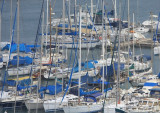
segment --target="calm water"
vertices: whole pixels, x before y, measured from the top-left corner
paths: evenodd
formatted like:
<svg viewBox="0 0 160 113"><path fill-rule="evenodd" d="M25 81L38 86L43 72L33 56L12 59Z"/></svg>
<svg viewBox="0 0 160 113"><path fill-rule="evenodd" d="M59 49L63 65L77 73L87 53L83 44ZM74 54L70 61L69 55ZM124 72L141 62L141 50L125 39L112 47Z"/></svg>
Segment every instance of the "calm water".
<svg viewBox="0 0 160 113"><path fill-rule="evenodd" d="M20 42L22 43L33 44L35 39L37 30L40 13L41 8L42 0L20 0ZM149 13L151 12L158 15L160 9L159 4L160 4L160 0L130 0L130 17L132 22L132 14L135 13L135 18L137 22L142 22L148 19L149 17ZM2 16L2 41L9 41L10 39L10 0L5 0ZM62 1L64 0L57 0L54 8L53 9L56 14L54 17L57 18L57 17L61 17L62 13ZM153 70L156 75L160 70L160 63L159 58L158 56L154 56L153 66ZM100 58L101 50L102 49L96 48L94 50L90 51L90 54L88 59L92 59L92 53L94 57L96 60L96 58L99 59ZM127 17L127 0L122 0L122 5L123 3L122 10L122 18L125 20ZM89 6L90 4L90 0L77 0L79 5L80 3L84 8L82 9L85 9L85 6L86 2ZM105 0L105 3L108 11L110 11L113 7L112 3L108 0ZM142 53L147 55L151 55L151 50L147 48L143 48L142 51ZM13 0L13 18L14 18L16 6L16 1L18 0ZM87 53L86 49L81 52L83 53L82 56L83 61L85 60ZM71 0L71 13L73 13L74 0ZM27 112L26 108L25 110L18 110L15 112L20 113L27 113ZM138 48L136 48L136 54L138 54L140 53L140 49ZM14 41L16 41L16 28L15 31ZM38 113L44 113L44 111L43 110L39 110ZM96 4L98 0L93 0L95 5ZM8 113L12 113L14 111L10 110L12 111L8 111ZM2 3L2 0L0 0L0 7ZM53 2L55 1L52 1L52 5L53 7ZM35 113L35 111L32 111L32 113ZM45 9L46 7L46 2L45 4Z"/></svg>

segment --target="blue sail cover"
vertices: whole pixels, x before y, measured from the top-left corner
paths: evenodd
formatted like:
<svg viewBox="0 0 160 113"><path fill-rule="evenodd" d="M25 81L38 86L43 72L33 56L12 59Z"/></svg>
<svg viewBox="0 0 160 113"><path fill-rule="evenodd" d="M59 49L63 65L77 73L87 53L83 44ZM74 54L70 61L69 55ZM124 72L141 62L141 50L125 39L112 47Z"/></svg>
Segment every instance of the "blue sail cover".
<svg viewBox="0 0 160 113"><path fill-rule="evenodd" d="M95 67L91 61L87 61L89 62L81 63L81 70L83 70L95 68ZM79 70L79 65L77 64L78 65L73 68L73 72L78 72Z"/></svg>
<svg viewBox="0 0 160 113"><path fill-rule="evenodd" d="M30 47L23 43L19 45L19 50L20 52L24 52L29 53L27 52L32 52L30 48ZM10 52L12 53L17 51L17 44L13 42L11 48ZM2 52L4 50L9 50L10 48L10 44L7 44L6 46L2 48Z"/></svg>
<svg viewBox="0 0 160 113"><path fill-rule="evenodd" d="M32 58L28 57L29 56L23 57L19 56L19 65L21 65L28 64L26 65L31 64L32 64ZM16 56L15 55L11 61L9 61L10 66L11 65L15 65L13 66L17 65L17 63L18 57Z"/></svg>
<svg viewBox="0 0 160 113"><path fill-rule="evenodd" d="M108 75L111 76L114 74L114 69L117 73L118 69L118 63L116 62L114 63L114 67L113 69L113 65L107 66L107 75L106 75L106 66L104 66L104 74L106 77ZM120 66L120 70L123 70L124 68L124 64L121 63ZM103 73L103 66L100 71L100 74L102 77Z"/></svg>
<svg viewBox="0 0 160 113"><path fill-rule="evenodd" d="M30 79L26 79L19 81L18 80L18 85L23 86L27 86L31 84L31 79L29 78ZM10 86L16 86L16 80L7 80L7 84Z"/></svg>
<svg viewBox="0 0 160 113"><path fill-rule="evenodd" d="M55 85L48 85L47 87L43 86L40 88L39 92L42 92L48 90L50 92L46 92L46 94L55 95ZM56 88L56 94L57 94L61 92L62 92L62 85L61 85L57 83Z"/></svg>
<svg viewBox="0 0 160 113"><path fill-rule="evenodd" d="M17 91L21 91L23 89L27 89L33 87L37 87L37 85L27 86L25 86L17 85Z"/></svg>
<svg viewBox="0 0 160 113"><path fill-rule="evenodd" d="M3 62L3 60L0 56L0 62Z"/></svg>

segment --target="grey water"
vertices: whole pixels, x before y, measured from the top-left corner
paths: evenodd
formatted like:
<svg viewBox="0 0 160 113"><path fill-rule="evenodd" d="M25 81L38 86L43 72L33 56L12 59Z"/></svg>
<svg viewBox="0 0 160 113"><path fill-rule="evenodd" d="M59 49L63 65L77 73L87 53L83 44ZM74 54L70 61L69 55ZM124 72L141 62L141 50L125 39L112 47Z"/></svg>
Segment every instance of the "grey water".
<svg viewBox="0 0 160 113"><path fill-rule="evenodd" d="M20 0L20 41L21 43L34 44L36 36L38 25L40 14L42 4L42 0ZM130 18L132 23L132 14L135 13L135 17L136 22L142 22L148 19L149 19L149 15L152 11L152 13L158 15L160 11L160 6L159 8L160 0L130 0ZM2 13L2 41L10 41L10 14L11 16L10 9L10 0L5 0ZM54 18L57 18L62 17L62 4L63 0L56 0L55 6L54 4L55 0L52 0L53 11L55 12ZM157 75L160 71L160 60L159 56L154 56L153 59L153 73ZM100 48L96 48L91 51L90 52L88 59L93 59L92 54L94 57L94 59L100 59L101 55L101 50ZM122 18L123 20L127 20L127 11L128 7L127 6L127 1L129 0L121 0L122 2ZM138 54L143 53L141 54L149 55L153 54L153 50L149 48L142 48L141 52L139 48L135 48L135 53ZM89 7L90 5L90 0L77 0L77 4L82 6L84 10L85 8L86 10L86 3ZM105 0L105 3L107 11L109 11L114 8L111 0ZM14 18L16 7L17 0L13 0L12 19L12 24ZM86 60L87 51L88 50L82 50L82 61ZM19 109L15 111L17 112L15 113L28 113L27 109ZM74 11L74 0L71 0L71 13L75 12ZM14 40L16 43L17 28L14 29L15 32L13 41ZM152 37L150 33L146 34L147 38L151 38ZM46 1L48 0L44 0L44 7L46 13ZM2 8L2 4L3 0L0 0L0 8ZM98 0L93 0L94 4L98 4ZM38 110L38 113L44 113L44 110ZM13 113L13 110L7 110L8 113ZM31 113L35 113L35 109L34 111L31 111ZM0 113L2 113L5 111L0 111ZM117 7L118 7L119 2L118 4L117 2ZM118 11L119 8L117 8L117 13ZM101 8L99 4L99 9ZM46 14L45 12L45 16L46 18ZM66 13L67 15L67 10ZM62 112L57 112L60 113Z"/></svg>

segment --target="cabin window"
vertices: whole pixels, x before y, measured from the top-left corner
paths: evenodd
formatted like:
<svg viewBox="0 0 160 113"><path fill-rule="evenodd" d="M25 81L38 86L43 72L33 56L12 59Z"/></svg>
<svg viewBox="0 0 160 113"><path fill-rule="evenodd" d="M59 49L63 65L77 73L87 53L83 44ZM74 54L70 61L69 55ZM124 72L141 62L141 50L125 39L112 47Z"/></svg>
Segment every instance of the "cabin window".
<svg viewBox="0 0 160 113"><path fill-rule="evenodd" d="M157 106L158 104L158 102L156 102L155 101L154 106Z"/></svg>
<svg viewBox="0 0 160 113"><path fill-rule="evenodd" d="M151 106L154 104L151 102L149 102L148 105Z"/></svg>
<svg viewBox="0 0 160 113"><path fill-rule="evenodd" d="M145 101L141 104L144 105L148 104L147 103L147 101Z"/></svg>

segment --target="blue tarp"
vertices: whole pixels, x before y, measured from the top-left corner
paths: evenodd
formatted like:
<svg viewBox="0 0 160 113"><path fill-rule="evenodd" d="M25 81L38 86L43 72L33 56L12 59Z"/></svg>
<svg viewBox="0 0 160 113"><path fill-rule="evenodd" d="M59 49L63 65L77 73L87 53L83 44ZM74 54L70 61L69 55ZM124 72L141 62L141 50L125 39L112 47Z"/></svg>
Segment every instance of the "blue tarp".
<svg viewBox="0 0 160 113"><path fill-rule="evenodd" d="M32 58L28 57L29 56L23 57L19 56L19 65L28 64L26 65L31 64L32 64ZM9 61L10 66L11 65L17 65L17 63L18 57L16 56L15 55L11 61Z"/></svg>
<svg viewBox="0 0 160 113"><path fill-rule="evenodd" d="M30 85L31 81L31 79L23 79L25 80L18 81L18 85L23 86L25 86ZM7 84L10 86L16 86L16 81L14 80L7 80Z"/></svg>
<svg viewBox="0 0 160 113"><path fill-rule="evenodd" d="M90 29L92 29L93 26L92 25L88 25L87 28ZM62 28L63 26L63 24L60 24L57 26ZM65 28L69 28L69 25L67 24L65 24ZM87 27L85 25L84 25L80 27L85 28ZM72 25L72 27L75 27L75 25ZM80 25L77 25L77 29L79 26ZM78 33L78 32L77 31L77 33Z"/></svg>
<svg viewBox="0 0 160 113"><path fill-rule="evenodd" d="M87 62L83 63L81 63L81 70L86 70L88 67L88 69L95 68L92 62L88 61L88 64ZM78 72L79 70L79 65L77 63L77 66L73 68L74 71L72 72Z"/></svg>
<svg viewBox="0 0 160 113"><path fill-rule="evenodd" d="M160 92L160 88L155 88L151 89L148 90L152 91L156 91Z"/></svg>
<svg viewBox="0 0 160 113"><path fill-rule="evenodd" d="M17 87L17 91L21 91L23 89L27 89L33 87L37 87L37 85L29 86L24 86L18 85Z"/></svg>
<svg viewBox="0 0 160 113"><path fill-rule="evenodd" d="M151 83L148 82L144 83L144 86L158 86L158 83Z"/></svg>
<svg viewBox="0 0 160 113"><path fill-rule="evenodd" d="M114 63L114 68L113 68L113 65L110 66L107 66L107 73L106 73L106 66L104 66L104 76L107 76L107 75L112 76L114 74L114 70L115 70L116 73L118 71L118 63L117 62ZM124 64L121 63L120 65L120 70L123 70L124 69ZM100 70L100 75L102 76L103 75L103 67L101 68L101 70ZM115 69L113 70L113 69ZM106 74L107 74L107 75Z"/></svg>
<svg viewBox="0 0 160 113"><path fill-rule="evenodd" d="M96 92L98 93L94 93L90 95L85 95L85 101L89 102L88 101L88 99L90 99L94 100L95 103L97 100L96 98L102 95L102 93L100 92Z"/></svg>
<svg viewBox="0 0 160 113"><path fill-rule="evenodd" d="M23 43L21 44L19 44L19 50L20 52L24 52L29 53L27 52L32 52L30 48L31 46L32 48L32 45L27 45ZM16 52L17 50L17 44L13 42L12 45L10 52L13 53L11 52ZM10 44L7 44L6 46L2 48L2 52L4 50L9 50L10 48ZM34 47L35 46L33 46L33 47Z"/></svg>
<svg viewBox="0 0 160 113"><path fill-rule="evenodd" d="M0 58L0 62L3 62L3 60L4 59Z"/></svg>
<svg viewBox="0 0 160 113"><path fill-rule="evenodd" d="M65 33L65 35L78 35L78 32L74 31L76 32L73 32ZM60 32L58 32L58 35L62 35L63 34L60 30Z"/></svg>
<svg viewBox="0 0 160 113"><path fill-rule="evenodd" d="M50 92L46 92L46 94L55 95L55 85L48 85L47 87L43 86L40 88L39 92L45 91L48 90ZM61 85L57 83L56 88L56 94L57 94L61 92L62 92L62 85Z"/></svg>
<svg viewBox="0 0 160 113"><path fill-rule="evenodd" d="M151 60L151 56L145 55L143 55L143 59L144 57L147 61Z"/></svg>

